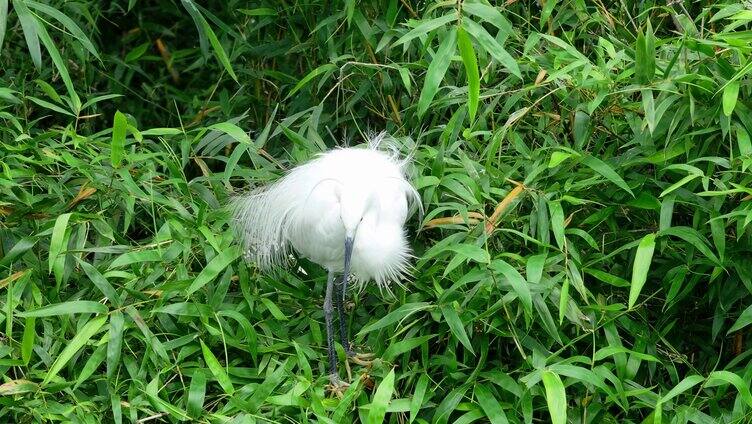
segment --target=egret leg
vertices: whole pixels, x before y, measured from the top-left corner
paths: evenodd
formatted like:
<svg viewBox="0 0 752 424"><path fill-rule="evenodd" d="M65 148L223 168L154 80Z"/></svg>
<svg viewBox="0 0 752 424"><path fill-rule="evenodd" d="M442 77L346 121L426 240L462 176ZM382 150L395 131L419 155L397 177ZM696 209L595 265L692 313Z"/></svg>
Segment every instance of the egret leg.
<svg viewBox="0 0 752 424"><path fill-rule="evenodd" d="M326 289L324 305L324 310L327 338L327 349L330 377L334 376L338 376L336 361L336 353L334 348L333 323L333 308L332 301L334 285L334 273L329 272Z"/></svg>
<svg viewBox="0 0 752 424"><path fill-rule="evenodd" d="M335 293L336 301L335 301L339 316L340 334L342 344L344 347L348 358L355 363L364 366L370 366L374 355L356 352L348 340L346 322L346 314L344 308L345 296L347 292L347 276L343 276L341 280L337 280L335 284Z"/></svg>
<svg viewBox="0 0 752 424"><path fill-rule="evenodd" d="M339 396L344 388L349 385L341 381L338 374L336 353L334 347L333 309L332 300L334 288L334 275L331 271L328 276L324 304L324 312L326 325L327 339L327 348L329 371L329 375L332 391Z"/></svg>
<svg viewBox="0 0 752 424"><path fill-rule="evenodd" d="M347 335L347 318L344 306L346 291L347 280L346 276L343 276L335 282L335 304L337 309L339 322L340 338L342 344L348 357L351 357L355 355Z"/></svg>

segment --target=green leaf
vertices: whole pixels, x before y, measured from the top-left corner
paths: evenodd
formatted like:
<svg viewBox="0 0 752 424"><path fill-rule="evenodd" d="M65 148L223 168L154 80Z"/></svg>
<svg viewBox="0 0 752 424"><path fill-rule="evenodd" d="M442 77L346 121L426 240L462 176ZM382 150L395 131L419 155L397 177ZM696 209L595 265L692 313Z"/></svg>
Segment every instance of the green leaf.
<svg viewBox="0 0 752 424"><path fill-rule="evenodd" d="M352 19L355 9L355 0L345 0L346 20L349 26L350 22L351 23Z"/></svg>
<svg viewBox="0 0 752 424"><path fill-rule="evenodd" d="M678 237L691 244L701 252L705 257L718 266L723 266L718 258L712 251L706 238L693 228L684 226L675 226L660 231L657 236L661 237L666 236L673 236Z"/></svg>
<svg viewBox="0 0 752 424"><path fill-rule="evenodd" d="M559 299L559 325L562 324L567 311L567 307L569 300L569 292L570 284L569 277L565 277L562 286Z"/></svg>
<svg viewBox="0 0 752 424"><path fill-rule="evenodd" d="M679 188L683 186L694 179L703 176L696 174L689 174L667 188L658 196L662 197L669 194Z"/></svg>
<svg viewBox="0 0 752 424"><path fill-rule="evenodd" d="M592 156L583 156L583 163L613 183L627 192L634 197L634 195L632 191L623 179L606 163Z"/></svg>
<svg viewBox="0 0 752 424"><path fill-rule="evenodd" d="M654 100L652 90L648 89L641 90L642 96L642 101L644 114L646 123L651 134L653 133L657 125L656 118L656 113L654 105Z"/></svg>
<svg viewBox="0 0 752 424"><path fill-rule="evenodd" d="M536 284L540 283L543 273L545 265L546 260L548 256L546 253L535 255L527 258L526 265L526 273L527 281L532 284Z"/></svg>
<svg viewBox="0 0 752 424"><path fill-rule="evenodd" d="M420 377L419 377L414 390L410 405L410 416L409 423L414 422L423 404L424 397L429 383L429 378L427 373L421 373Z"/></svg>
<svg viewBox="0 0 752 424"><path fill-rule="evenodd" d="M524 309L528 316L532 316L532 297L528 286L524 278L520 275L518 271L506 262L500 259L490 262L490 267L496 271L502 273L513 289L522 303Z"/></svg>
<svg viewBox="0 0 752 424"><path fill-rule="evenodd" d="M200 340L203 356L207 366L214 376L226 394L232 395L235 391L231 380L225 370L211 351L202 340Z"/></svg>
<svg viewBox="0 0 752 424"><path fill-rule="evenodd" d="M548 166L548 168L553 168L559 165L564 161L573 156L573 154L568 152L558 151L554 151L551 156Z"/></svg>
<svg viewBox="0 0 752 424"><path fill-rule="evenodd" d="M478 107L479 102L480 88L479 72L476 55L470 38L461 26L457 31L457 37L458 47L466 72L468 87L468 109L471 126L474 121Z"/></svg>
<svg viewBox="0 0 752 424"><path fill-rule="evenodd" d="M288 362L285 361L280 364L277 367L272 373L268 375L266 379L254 389L252 396L243 404L244 408L247 412L254 413L263 406L268 403L269 396L274 390L284 379L287 374L287 368Z"/></svg>
<svg viewBox="0 0 752 424"><path fill-rule="evenodd" d="M551 219L551 228L558 246L563 252L566 248L565 227L565 221L564 214L561 202L556 201L552 201L548 203Z"/></svg>
<svg viewBox="0 0 752 424"><path fill-rule="evenodd" d="M476 16L490 23L500 30L504 38L505 38L515 30L509 20L503 16L497 7L477 2L463 2L462 7L462 11ZM463 19L463 24L468 21L476 23L470 19Z"/></svg>
<svg viewBox="0 0 752 424"><path fill-rule="evenodd" d="M68 238L67 226L71 213L66 213L57 217L53 229L49 250L49 256L48 260L49 272L54 272L55 277L57 284L61 283L63 275L63 270L65 259L63 252L67 250Z"/></svg>
<svg viewBox="0 0 752 424"><path fill-rule="evenodd" d="M426 343L437 335L433 334L429 335L401 340L394 342L385 350L381 357L384 361L391 362L399 356Z"/></svg>
<svg viewBox="0 0 752 424"><path fill-rule="evenodd" d="M737 140L739 151L740 156L752 156L752 143L750 140L750 136L746 129L745 129L743 125L736 123L736 130Z"/></svg>
<svg viewBox="0 0 752 424"><path fill-rule="evenodd" d="M15 314L20 317L43 317L84 313L92 313L97 314L106 313L108 310L107 306L97 302L80 300L76 301L71 301L49 305L28 311Z"/></svg>
<svg viewBox="0 0 752 424"><path fill-rule="evenodd" d="M637 248L637 252L634 260L632 274L631 286L629 296L629 308L631 309L635 304L646 281L652 259L655 246L656 233L650 233L642 238Z"/></svg>
<svg viewBox="0 0 752 424"><path fill-rule="evenodd" d="M651 355L630 350L620 346L607 346L602 348L601 348L593 354L593 361L599 361L611 356L627 353L636 358L640 360L655 362L660 362L657 358Z"/></svg>
<svg viewBox="0 0 752 424"><path fill-rule="evenodd" d="M287 321L288 319L284 314L280 308L269 298L264 297L260 299L266 308L272 315L276 319L282 321Z"/></svg>
<svg viewBox="0 0 752 424"><path fill-rule="evenodd" d="M650 21L648 21L645 33L639 31L635 46L635 74L640 84L648 84L652 79L655 72L655 58L656 54L655 47L655 39Z"/></svg>
<svg viewBox="0 0 752 424"><path fill-rule="evenodd" d="M99 367L104 359L106 355L106 350L104 345L99 344L95 349L88 359L80 369L80 371L75 383L74 388L78 388L82 383L90 378Z"/></svg>
<svg viewBox="0 0 752 424"><path fill-rule="evenodd" d="M684 392L695 386L704 380L703 376L697 375L692 375L685 378L681 381L667 393L660 398L660 403L665 403Z"/></svg>
<svg viewBox="0 0 752 424"><path fill-rule="evenodd" d="M269 8L256 8L254 9L238 9L238 11L246 15L251 16L276 16L277 14L276 10Z"/></svg>
<svg viewBox="0 0 752 424"><path fill-rule="evenodd" d="M155 250L142 250L140 251L127 252L119 256L110 264L108 268L111 269L129 265L150 262L158 262L162 260L162 257L159 251Z"/></svg>
<svg viewBox="0 0 752 424"><path fill-rule="evenodd" d="M214 51L215 55L224 68L237 83L238 79L233 69L229 59L225 51L214 32L196 6L192 0L181 0L181 2L192 18L200 33L205 35L208 39Z"/></svg>
<svg viewBox="0 0 752 424"><path fill-rule="evenodd" d="M61 56L59 51L55 45L52 39L47 32L44 25L38 23L36 24L39 39L44 45L50 56L68 92L73 110L77 115L80 111L81 107L81 102L75 90L65 62ZM14 1L14 5L17 5L23 2L18 1Z"/></svg>
<svg viewBox="0 0 752 424"><path fill-rule="evenodd" d="M539 18L540 24L540 28L543 29L545 25L549 20L550 16L557 4L557 0L547 0L543 5L543 10L542 10Z"/></svg>
<svg viewBox="0 0 752 424"><path fill-rule="evenodd" d="M630 282L629 282L622 278L597 269L589 268L584 268L583 271L601 281L616 287L630 287Z"/></svg>
<svg viewBox="0 0 752 424"><path fill-rule="evenodd" d="M47 101L31 96L26 96L26 98L34 103L42 107L71 117L75 117L76 115L66 110L61 107Z"/></svg>
<svg viewBox="0 0 752 424"><path fill-rule="evenodd" d="M87 50L100 61L101 59L94 45L84 32L73 20L63 13L54 8L44 4L29 0L24 0L24 3L28 6L41 12L55 19L63 25L83 46Z"/></svg>
<svg viewBox="0 0 752 424"><path fill-rule="evenodd" d="M379 385L373 397L368 415L367 422L369 424L380 424L384 422L384 418L386 414L386 410L393 394L395 377L394 368L392 368L385 378Z"/></svg>
<svg viewBox="0 0 752 424"><path fill-rule="evenodd" d="M186 291L186 296L189 296L217 277L219 274L240 256L240 250L237 246L226 250L225 250L213 258L194 280Z"/></svg>
<svg viewBox="0 0 752 424"><path fill-rule="evenodd" d="M417 312L428 309L433 308L432 304L425 302L416 302L412 303L407 303L394 310L375 322L364 327L358 332L358 336L361 336L370 332L383 328L387 326L406 319L411 315Z"/></svg>
<svg viewBox="0 0 752 424"><path fill-rule="evenodd" d="M722 106L724 115L731 116L736 106L740 85L740 81L732 81L725 86L723 90L722 99Z"/></svg>
<svg viewBox="0 0 752 424"><path fill-rule="evenodd" d="M730 334L739 330L747 326L752 323L752 304L743 311L732 326L728 331L727 334Z"/></svg>
<svg viewBox="0 0 752 424"><path fill-rule="evenodd" d="M419 118L424 115L430 105L438 90L440 84L443 80L456 48L457 29L451 28L442 41L429 66L427 71L423 88L421 91L417 109Z"/></svg>
<svg viewBox="0 0 752 424"><path fill-rule="evenodd" d="M112 378L115 374L117 368L121 357L124 328L124 317L121 311L117 310L112 312L110 319L110 325L107 349L107 359L106 363L107 367L107 377Z"/></svg>
<svg viewBox="0 0 752 424"><path fill-rule="evenodd" d="M38 70L42 68L41 57L41 51L38 34L40 25L35 17L31 13L23 0L13 0L14 9L21 25L29 53L35 66ZM4 35L7 19L7 3L5 3L3 9L4 18L2 23L3 27L3 35Z"/></svg>
<svg viewBox="0 0 752 424"><path fill-rule="evenodd" d="M291 97L307 84L314 78L322 74L332 72L338 68L333 64L329 63L320 66L314 69L310 72L296 84L294 88L288 94L285 99L289 99Z"/></svg>
<svg viewBox="0 0 752 424"><path fill-rule="evenodd" d="M206 386L206 376L201 370L195 370L192 375L188 394L187 405L187 412L191 417L196 418L200 417L202 415L205 398Z"/></svg>
<svg viewBox="0 0 752 424"><path fill-rule="evenodd" d="M464 259L470 259L476 262L481 263L489 263L490 259L490 256L487 250L475 245L468 244L462 243L464 244L460 244L449 246L449 250L451 250L455 252Z"/></svg>
<svg viewBox="0 0 752 424"><path fill-rule="evenodd" d="M92 265L77 257L75 258L87 276L91 281L110 301L116 307L122 306L122 301L114 288L106 278Z"/></svg>
<svg viewBox="0 0 752 424"><path fill-rule="evenodd" d="M508 420L498 400L493 395L490 389L484 385L480 384L475 385L474 392L478 400L478 402L486 416L492 424L507 424Z"/></svg>
<svg viewBox="0 0 752 424"><path fill-rule="evenodd" d="M473 355L475 354L470 341L465 330L464 325L453 306L449 305L443 305L441 309L446 321L449 326L451 331L457 338Z"/></svg>
<svg viewBox="0 0 752 424"><path fill-rule="evenodd" d="M2 51L2 47L7 26L8 6L8 0L0 0L0 51Z"/></svg>
<svg viewBox="0 0 752 424"><path fill-rule="evenodd" d="M558 375L550 371L546 370L542 372L542 380L545 388L548 410L553 424L566 424L567 420L567 408L565 388L562 381Z"/></svg>
<svg viewBox="0 0 752 424"><path fill-rule="evenodd" d="M473 36L483 49L502 65L513 75L522 80L521 72L516 61L502 46L497 40L493 37L480 25L466 18L463 22L463 27L469 34Z"/></svg>
<svg viewBox="0 0 752 424"><path fill-rule="evenodd" d="M22 360L24 365L28 365L31 358L33 352L33 348L36 336L35 327L36 317L26 317L23 335L21 344Z"/></svg>
<svg viewBox="0 0 752 424"><path fill-rule="evenodd" d="M124 155L124 151L127 123L127 118L120 111L116 111L114 117L113 122L111 144L111 163L113 167L120 167Z"/></svg>
<svg viewBox="0 0 752 424"><path fill-rule="evenodd" d="M748 407L752 407L752 393L750 392L749 383L747 382L738 375L729 371L722 370L720 371L713 371L708 376L704 387L711 387L723 384L731 384L735 386L743 400L747 405Z"/></svg>
<svg viewBox="0 0 752 424"><path fill-rule="evenodd" d="M222 122L210 126L209 129L216 130L223 132L230 136L237 141L243 144L250 145L253 143L247 133L241 128L234 124L230 122Z"/></svg>
<svg viewBox="0 0 752 424"><path fill-rule="evenodd" d="M438 28L456 20L458 16L454 13L449 13L440 17L421 22L418 26L408 32L397 40L392 46L397 46L406 43L417 37L422 36Z"/></svg>
<svg viewBox="0 0 752 424"><path fill-rule="evenodd" d="M97 333L107 320L107 316L104 315L93 318L84 325L67 344L61 354L56 358L43 380L42 385L45 385L51 381L80 349L86 344L93 335Z"/></svg>

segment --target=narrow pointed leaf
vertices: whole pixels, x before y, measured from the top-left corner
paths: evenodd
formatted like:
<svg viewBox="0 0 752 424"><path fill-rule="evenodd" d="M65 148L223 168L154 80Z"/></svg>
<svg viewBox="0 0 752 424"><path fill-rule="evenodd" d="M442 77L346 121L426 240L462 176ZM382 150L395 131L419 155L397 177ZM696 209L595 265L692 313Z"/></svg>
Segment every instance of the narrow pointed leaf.
<svg viewBox="0 0 752 424"><path fill-rule="evenodd" d="M87 322L75 335L67 344L65 348L56 359L45 376L42 385L44 385L51 381L62 369L68 362L89 340L93 335L97 333L107 320L107 315L102 315L94 318Z"/></svg>
<svg viewBox="0 0 752 424"><path fill-rule="evenodd" d="M456 46L457 30L453 28L445 35L428 68L423 88L421 91L417 109L419 117L424 115L435 96L449 66L451 59L455 52Z"/></svg>
<svg viewBox="0 0 752 424"><path fill-rule="evenodd" d="M387 407L391 399L394 389L395 373L393 367L379 385L373 397L368 415L367 422L369 424L380 424L384 422Z"/></svg>
<svg viewBox="0 0 752 424"><path fill-rule="evenodd" d="M629 309L633 307L637 300L647 279L648 272L651 264L655 245L656 233L652 233L643 237L637 248L637 251L633 265L631 285L629 296Z"/></svg>
<svg viewBox="0 0 752 424"><path fill-rule="evenodd" d="M478 107L480 91L480 86L479 73L476 54L469 36L461 26L457 31L458 48L464 64L467 79L468 89L468 109L471 126L474 121Z"/></svg>
<svg viewBox="0 0 752 424"><path fill-rule="evenodd" d="M565 388L561 379L558 375L550 371L543 371L542 376L542 380L545 388L546 398L549 413L553 424L566 424L567 420L567 409Z"/></svg>

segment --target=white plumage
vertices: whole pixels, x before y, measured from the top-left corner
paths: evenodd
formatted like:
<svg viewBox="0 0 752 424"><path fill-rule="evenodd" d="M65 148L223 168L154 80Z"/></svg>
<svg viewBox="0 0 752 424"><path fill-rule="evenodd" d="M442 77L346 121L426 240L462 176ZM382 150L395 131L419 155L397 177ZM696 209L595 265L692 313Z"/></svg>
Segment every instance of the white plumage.
<svg viewBox="0 0 752 424"><path fill-rule="evenodd" d="M358 282L374 281L382 288L388 288L388 283L397 282L409 274L411 253L404 229L411 201L420 204L418 194L406 178L405 169L408 162L400 157L395 149L384 149L389 139L383 133L371 138L365 148L339 148L320 154L314 159L293 169L276 182L234 199L233 210L247 259L255 263L262 269L287 263L291 247L300 255L322 266L331 272L343 273L346 237L354 238L350 271Z"/></svg>
<svg viewBox="0 0 752 424"><path fill-rule="evenodd" d="M328 273L324 307L327 335L327 349L331 387L339 393L346 385L339 378L334 347L333 313L336 306L339 318L340 339L349 357L360 357L353 350L347 336L344 297L350 272L360 282L376 281L380 288L389 288L388 284L400 280L408 274L411 255L404 228L411 202L420 207L419 195L405 177L407 161L400 158L396 149L384 150L385 145L392 141L383 133L371 138L365 148L342 148L323 153L307 163L293 169L277 182L236 198L233 203L233 212L238 232L248 260L255 262L262 270L288 262L291 249L326 268ZM337 273L344 275L338 282L334 282Z"/></svg>

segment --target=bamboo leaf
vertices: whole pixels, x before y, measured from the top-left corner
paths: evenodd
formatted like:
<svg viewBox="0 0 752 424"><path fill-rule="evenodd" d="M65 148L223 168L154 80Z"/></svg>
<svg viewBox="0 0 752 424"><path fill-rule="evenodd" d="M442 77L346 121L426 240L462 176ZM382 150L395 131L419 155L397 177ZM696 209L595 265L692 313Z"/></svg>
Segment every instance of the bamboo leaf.
<svg viewBox="0 0 752 424"><path fill-rule="evenodd" d="M379 385L373 397L367 419L367 423L372 424L379 424L383 423L387 407L391 399L394 388L395 373L393 367L385 378Z"/></svg>
<svg viewBox="0 0 752 424"><path fill-rule="evenodd" d="M550 371L543 371L542 376L542 380L545 388L548 410L553 424L566 424L567 420L567 409L565 388L562 381L558 375Z"/></svg>
<svg viewBox="0 0 752 424"><path fill-rule="evenodd" d="M189 296L196 291L218 276L220 272L226 268L240 256L240 249L236 247L229 249L222 252L212 259L202 271L198 275L186 291L186 295Z"/></svg>
<svg viewBox="0 0 752 424"><path fill-rule="evenodd" d="M512 74L518 78L522 79L521 73L518 65L515 59L505 50L503 46L480 25L468 19L463 21L463 28L478 41L485 51L501 64Z"/></svg>
<svg viewBox="0 0 752 424"><path fill-rule="evenodd" d="M476 55L470 38L461 26L457 31L457 37L458 47L466 72L468 87L468 109L471 126L474 121L478 107L480 91L480 84L478 67Z"/></svg>
<svg viewBox="0 0 752 424"><path fill-rule="evenodd" d="M450 328L450 330L455 336L472 354L474 354L474 350L465 330L464 325L456 311L451 305L441 306L442 313L446 321Z"/></svg>
<svg viewBox="0 0 752 424"><path fill-rule="evenodd" d="M224 68L233 79L238 83L238 78L234 71L229 59L222 45L211 27L196 6L192 0L181 0L181 2L194 21L198 29L200 34L204 34L208 39L214 51L215 55Z"/></svg>
<svg viewBox="0 0 752 424"><path fill-rule="evenodd" d="M449 66L451 58L455 54L457 34L457 30L453 27L445 36L441 43L428 68L423 88L421 91L417 109L418 116L423 116L427 110L435 96Z"/></svg>
<svg viewBox="0 0 752 424"><path fill-rule="evenodd" d="M41 50L39 40L39 24L37 20L31 13L23 0L13 0L13 5L21 25L28 50L33 62L37 69L41 69L42 65L41 60ZM5 3L4 9L3 30L5 30L7 19L7 3Z"/></svg>
<svg viewBox="0 0 752 424"><path fill-rule="evenodd" d="M530 316L532 315L532 296L529 288L524 278L521 276L517 270L503 260L498 259L492 261L490 265L491 268L503 274L521 301L526 313Z"/></svg>
<svg viewBox="0 0 752 424"><path fill-rule="evenodd" d="M723 113L727 116L731 116L736 106L739 91L740 83L739 81L733 81L726 85L723 90L722 99L722 103Z"/></svg>
<svg viewBox="0 0 752 424"><path fill-rule="evenodd" d="M84 325L67 344L65 348L55 360L43 380L42 385L45 385L51 381L83 346L87 343L92 336L97 333L107 320L107 315L99 316L93 318Z"/></svg>
<svg viewBox="0 0 752 424"><path fill-rule="evenodd" d="M200 343L204 359L209 369L226 394L231 395L235 392L232 382L227 373L224 367L222 367L217 359L211 351L201 339Z"/></svg>
<svg viewBox="0 0 752 424"><path fill-rule="evenodd" d="M634 197L634 194L622 177L617 174L608 164L592 156L583 156L583 163L607 179L627 192Z"/></svg>
<svg viewBox="0 0 752 424"><path fill-rule="evenodd" d="M20 317L44 317L75 314L84 313L93 313L97 314L106 313L109 309L104 305L98 302L78 300L79 301L71 301L44 306L36 309L18 313L16 315Z"/></svg>
<svg viewBox="0 0 752 424"><path fill-rule="evenodd" d="M629 308L631 309L635 304L647 279L648 272L651 264L655 245L656 233L652 233L643 237L638 246L637 251L633 265L631 285L629 296Z"/></svg>
<svg viewBox="0 0 752 424"><path fill-rule="evenodd" d="M116 111L114 117L113 122L111 144L111 153L110 155L112 167L120 167L124 156L125 155L124 150L126 134L127 122L125 115L118 111Z"/></svg>

